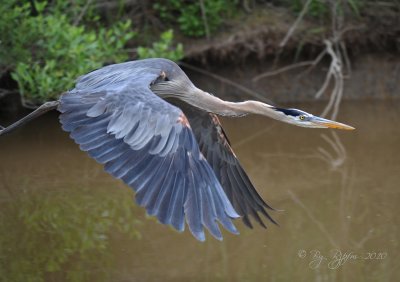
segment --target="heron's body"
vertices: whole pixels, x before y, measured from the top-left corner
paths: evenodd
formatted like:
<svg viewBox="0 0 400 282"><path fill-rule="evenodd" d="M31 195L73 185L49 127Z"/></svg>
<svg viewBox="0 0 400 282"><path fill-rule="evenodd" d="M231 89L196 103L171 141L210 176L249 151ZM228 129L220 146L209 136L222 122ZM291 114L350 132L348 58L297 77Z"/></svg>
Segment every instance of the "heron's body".
<svg viewBox="0 0 400 282"><path fill-rule="evenodd" d="M195 87L183 71L174 62L164 59L148 59L107 66L79 78L74 89L62 95L58 107L62 128L93 158L104 165L107 172L124 182L136 191L136 201L147 210L148 214L156 216L161 223L170 224L179 231L183 231L186 223L194 236L201 241L205 239L204 226L218 239L223 239L217 222L233 233L238 233L231 220L241 216L245 224L252 228L251 217L264 227L263 216L275 223L266 210L272 208L262 200L235 156L227 137L216 115L240 116L252 113L267 116L275 119L305 127L336 127L344 129L353 129L349 126L320 118L296 109L282 109L256 101L249 101L238 103L226 102Z"/></svg>
<svg viewBox="0 0 400 282"><path fill-rule="evenodd" d="M204 240L203 226L207 227L216 238L222 238L217 221L234 234L238 232L230 220L242 214L246 223L251 226L248 216L251 215L264 225L258 214L260 212L269 218L265 208L269 208L255 190L233 153L220 124L215 115L192 106L186 102L191 99L190 95L197 95L190 89L196 89L181 69L173 61L149 59L108 66L88 74L79 79L75 88L61 97L59 109L61 113L60 118L64 130L71 132L71 136L89 155L105 165L105 170L117 178L121 179L136 191L136 199L139 205L144 206L149 214L156 216L161 223L170 224L180 231L184 229L185 216L190 230L197 239ZM173 82L173 90L167 87L157 95L151 89L159 84ZM167 102L161 98L169 98Z"/></svg>

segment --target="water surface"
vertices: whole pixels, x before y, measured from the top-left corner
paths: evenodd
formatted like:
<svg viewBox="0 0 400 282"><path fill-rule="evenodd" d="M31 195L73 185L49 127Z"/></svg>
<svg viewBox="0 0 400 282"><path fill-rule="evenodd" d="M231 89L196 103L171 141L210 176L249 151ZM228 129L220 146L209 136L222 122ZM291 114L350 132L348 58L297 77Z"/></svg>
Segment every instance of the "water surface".
<svg viewBox="0 0 400 282"><path fill-rule="evenodd" d="M234 119L222 119L225 129L240 160L262 196L273 206L284 211L272 212L280 227L269 224L267 230L257 226L252 230L248 229L238 220L236 224L241 233L239 237L224 232L224 241L220 242L208 235L205 243L197 242L188 231L181 233L158 223L133 202L134 193L121 182L104 172L102 167L80 150L60 127L55 113L49 113L10 135L0 138L0 281L400 281L400 267L400 204L400 131L398 123L400 119L400 101L394 102L349 102L342 104L338 120L355 126L357 131L343 132L299 128L256 116ZM324 104L302 104L293 106L315 113L321 112ZM7 124L10 120L0 120L0 124Z"/></svg>

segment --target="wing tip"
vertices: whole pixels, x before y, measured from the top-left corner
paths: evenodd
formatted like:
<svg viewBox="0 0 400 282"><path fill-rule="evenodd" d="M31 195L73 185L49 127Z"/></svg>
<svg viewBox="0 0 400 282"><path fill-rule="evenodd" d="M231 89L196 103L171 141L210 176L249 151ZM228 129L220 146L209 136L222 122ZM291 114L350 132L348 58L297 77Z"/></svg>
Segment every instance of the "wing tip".
<svg viewBox="0 0 400 282"><path fill-rule="evenodd" d="M231 231L232 230L228 230L233 234L236 235L240 235L240 233L235 227L235 229Z"/></svg>
<svg viewBox="0 0 400 282"><path fill-rule="evenodd" d="M197 240L201 242L205 242L205 238L206 240L204 230L198 231L196 231L190 230L192 234Z"/></svg>

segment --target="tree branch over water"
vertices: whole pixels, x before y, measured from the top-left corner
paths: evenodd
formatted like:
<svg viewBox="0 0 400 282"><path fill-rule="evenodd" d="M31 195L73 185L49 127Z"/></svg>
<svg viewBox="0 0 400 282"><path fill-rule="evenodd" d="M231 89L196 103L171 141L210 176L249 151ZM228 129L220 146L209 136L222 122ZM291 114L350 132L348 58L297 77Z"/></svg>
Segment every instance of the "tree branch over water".
<svg viewBox="0 0 400 282"><path fill-rule="evenodd" d="M296 20L293 24L288 31L286 35L279 45L280 48L283 48L286 44L297 28L300 23L307 12L312 0L307 0L307 1L304 5L302 10Z"/></svg>
<svg viewBox="0 0 400 282"><path fill-rule="evenodd" d="M347 4L347 1L339 1L331 0L329 2L331 7L330 11L331 19L331 32L332 36L323 40L325 47L314 60L300 62L293 64L257 75L251 80L255 83L261 79L281 74L288 71L303 67L308 67L306 71L298 76L301 76L308 73L318 65L327 54L330 58L330 63L324 81L319 89L313 96L317 99L321 98L323 94L327 93L330 85L332 85L332 89L329 93L329 98L327 104L322 112L321 116L325 117L330 113L330 119L337 119L341 101L343 97L344 79L350 77L351 73L351 64L343 37L344 33L351 30L363 28L363 26L344 26L344 19L342 14L337 12L338 6ZM308 11L312 1L308 0L304 5L300 13L292 25L279 45L280 49L277 54L277 61L283 49L298 27Z"/></svg>
<svg viewBox="0 0 400 282"><path fill-rule="evenodd" d="M229 79L220 76L203 69L194 66L186 63L180 62L179 61L179 65L195 71L208 76L239 89L244 92L253 97L267 103L271 103L272 102L260 94L244 86Z"/></svg>

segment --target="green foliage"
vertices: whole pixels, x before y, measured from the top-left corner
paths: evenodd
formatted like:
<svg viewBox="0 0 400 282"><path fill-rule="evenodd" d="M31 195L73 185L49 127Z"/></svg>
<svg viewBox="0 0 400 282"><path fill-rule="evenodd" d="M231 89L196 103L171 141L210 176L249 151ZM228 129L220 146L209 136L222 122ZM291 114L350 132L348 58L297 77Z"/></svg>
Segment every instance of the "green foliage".
<svg viewBox="0 0 400 282"><path fill-rule="evenodd" d="M90 4L96 1L80 0L52 0L51 6L47 7L50 13L62 11L62 14L67 16L68 18L73 20L80 19L80 22L89 24L90 25L99 25L100 21L99 11L96 10L95 5ZM49 2L51 1L46 1Z"/></svg>
<svg viewBox="0 0 400 282"><path fill-rule="evenodd" d="M308 9L308 15L315 18L323 18L329 16L331 7L330 9L331 2L324 0L312 0ZM342 14L347 13L352 13L353 15L360 16L360 10L362 6L362 0L342 0L344 1L333 2L337 4L336 5L337 12ZM289 0L292 10L298 13L302 10L307 0Z"/></svg>
<svg viewBox="0 0 400 282"><path fill-rule="evenodd" d="M154 43L151 48L142 47L138 47L137 51L139 59L161 57L170 59L174 61L178 61L183 58L184 54L182 44L178 43L176 47L172 47L173 41L173 30L169 30L161 34L160 40Z"/></svg>
<svg viewBox="0 0 400 282"><path fill-rule="evenodd" d="M327 1L321 0L312 0L308 9L308 13L307 14L311 16L316 18L320 17L325 17L330 14L329 13L329 4ZM302 0L291 0L291 6L293 10L297 13L298 13L302 10L304 5L305 5L306 1Z"/></svg>
<svg viewBox="0 0 400 282"><path fill-rule="evenodd" d="M158 11L161 19L169 23L175 23L179 24L179 28L186 36L200 37L206 35L206 23L211 33L214 31L220 26L222 19L222 15L233 8L237 1L233 0L213 0L203 1L206 17L206 22L202 15L201 6L200 1L171 0L169 1L160 1L154 4L154 9Z"/></svg>
<svg viewBox="0 0 400 282"><path fill-rule="evenodd" d="M118 22L109 28L99 27L97 31L87 29L83 26L77 26L72 24L70 19L59 10L47 8L47 2L36 2L37 15L32 17L30 3L18 6L16 0L8 0L7 4L0 8L1 17L0 24L0 41L2 45L0 53L0 66L13 69L12 78L17 81L21 95L31 103L38 104L51 99L56 99L60 94L73 86L74 81L78 76L100 67L105 63L125 61L128 57L122 49L127 42L135 35L131 31L131 25L130 21Z"/></svg>

